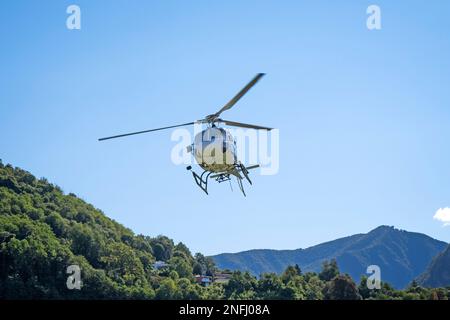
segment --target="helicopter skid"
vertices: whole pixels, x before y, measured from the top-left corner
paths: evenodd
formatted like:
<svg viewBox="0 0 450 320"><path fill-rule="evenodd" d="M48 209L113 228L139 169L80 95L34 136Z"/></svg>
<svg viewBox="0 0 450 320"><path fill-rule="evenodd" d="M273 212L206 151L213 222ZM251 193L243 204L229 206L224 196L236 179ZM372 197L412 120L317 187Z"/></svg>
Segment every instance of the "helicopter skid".
<svg viewBox="0 0 450 320"><path fill-rule="evenodd" d="M208 189L207 191L208 183L208 179L212 172L208 171L205 170L200 176L195 172L190 169L187 170L191 170L192 173L194 178L195 183L199 186L199 188L203 190L207 195L208 193Z"/></svg>
<svg viewBox="0 0 450 320"><path fill-rule="evenodd" d="M207 170L204 170L201 175L199 175L193 171L191 166L186 168L191 171L193 175L195 183L208 195L208 178L215 179L219 183L231 180L231 175L236 176L239 187L244 196L246 196L243 185L242 180L245 178L251 185L252 183L249 177L249 170L259 167L259 165L257 165L246 167L240 163L235 163L232 167L232 169L224 172L218 173Z"/></svg>

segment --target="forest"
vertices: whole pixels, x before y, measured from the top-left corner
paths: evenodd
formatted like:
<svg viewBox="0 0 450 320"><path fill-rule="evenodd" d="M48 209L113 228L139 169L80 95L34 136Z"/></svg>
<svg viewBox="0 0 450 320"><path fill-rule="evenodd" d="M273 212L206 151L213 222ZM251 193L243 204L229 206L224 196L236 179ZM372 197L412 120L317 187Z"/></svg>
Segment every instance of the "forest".
<svg viewBox="0 0 450 320"><path fill-rule="evenodd" d="M336 260L324 261L321 272L303 272L298 265L289 266L280 274L266 273L256 277L247 272L218 270L211 258L198 253L193 254L184 243L175 243L167 237L161 235L153 237L136 234L72 193L65 194L61 188L49 182L44 178L38 179L28 172L0 161L0 299L243 299L314 299L360 300L365 299L450 299L450 288L423 288L414 281L404 290L396 290L387 283L382 283L380 289L368 290L365 277L356 280L340 272ZM81 268L81 289L69 289L67 285L67 266L76 265ZM202 275L214 280L217 274L227 274L226 281L213 281L208 285L200 285L196 279L196 275ZM155 261L164 262L163 267L156 267Z"/></svg>

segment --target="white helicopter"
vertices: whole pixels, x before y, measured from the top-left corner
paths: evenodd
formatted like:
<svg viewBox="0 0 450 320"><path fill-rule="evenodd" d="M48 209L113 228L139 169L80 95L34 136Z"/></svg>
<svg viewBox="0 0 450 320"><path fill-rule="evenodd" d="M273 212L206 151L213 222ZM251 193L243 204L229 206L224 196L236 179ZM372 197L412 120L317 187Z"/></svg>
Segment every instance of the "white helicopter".
<svg viewBox="0 0 450 320"><path fill-rule="evenodd" d="M192 122L171 126L141 131L100 138L99 141L101 141L173 128L198 124L206 124L207 128L195 136L194 143L187 147L188 152L192 152L197 163L204 171L199 175L193 171L191 165L186 168L192 172L196 184L208 195L208 179L214 179L219 183L231 180L231 176L236 177L240 189L245 197L245 193L242 181L245 178L251 185L252 183L249 177L249 170L259 167L259 165L254 165L246 167L238 160L236 152L236 141L230 132L222 128L217 127L217 124L224 124L230 126L255 129L260 130L272 130L273 128L242 123L226 120L219 118L222 112L231 108L266 74L262 73L258 73L253 79L224 106L217 112L207 116L203 119Z"/></svg>

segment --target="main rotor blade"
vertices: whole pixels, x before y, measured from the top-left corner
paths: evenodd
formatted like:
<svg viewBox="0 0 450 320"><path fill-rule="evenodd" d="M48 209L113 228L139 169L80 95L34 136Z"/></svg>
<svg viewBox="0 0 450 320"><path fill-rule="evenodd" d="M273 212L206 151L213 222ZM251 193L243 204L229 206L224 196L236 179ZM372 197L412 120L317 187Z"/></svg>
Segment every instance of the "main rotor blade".
<svg viewBox="0 0 450 320"><path fill-rule="evenodd" d="M190 125L192 125L196 122L191 122L189 123L188 123L177 125L159 128L141 131L123 134L107 137L101 138L97 140L101 141L117 138L134 135L146 133L156 131L168 129L178 127Z"/></svg>
<svg viewBox="0 0 450 320"><path fill-rule="evenodd" d="M233 107L238 101L240 99L265 75L265 73L258 73L246 86L223 107L214 115L217 117L224 111L229 109Z"/></svg>
<svg viewBox="0 0 450 320"><path fill-rule="evenodd" d="M242 123L231 121L219 119L218 122L221 122L226 124L226 125L238 127L247 128L258 129L267 130L269 131L273 129L268 127L260 126L249 124Z"/></svg>

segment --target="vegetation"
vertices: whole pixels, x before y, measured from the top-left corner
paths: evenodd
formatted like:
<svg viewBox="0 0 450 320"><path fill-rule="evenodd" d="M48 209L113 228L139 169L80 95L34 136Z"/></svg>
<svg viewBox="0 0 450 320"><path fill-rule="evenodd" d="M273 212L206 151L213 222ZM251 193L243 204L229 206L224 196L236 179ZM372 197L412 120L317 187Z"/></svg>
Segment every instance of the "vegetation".
<svg viewBox="0 0 450 320"><path fill-rule="evenodd" d="M194 275L214 276L218 271L212 259L199 253L193 255L183 243L176 244L170 239L164 236L151 237L138 235L107 217L100 211L72 194L65 195L60 188L43 179L37 179L26 171L7 165L3 165L0 160L0 299L227 299L450 299L450 289L425 289L414 283L405 291L397 291L385 282L380 290L368 290L363 278L358 286L351 277L340 273L336 261L325 262L320 273L303 273L297 265L287 267L281 274L267 273L258 278L247 272L233 271L228 282L222 283L215 282L206 288L196 283ZM80 265L82 285L81 289L68 290L66 269L71 265ZM160 268L154 266L155 261L163 261L166 265Z"/></svg>

